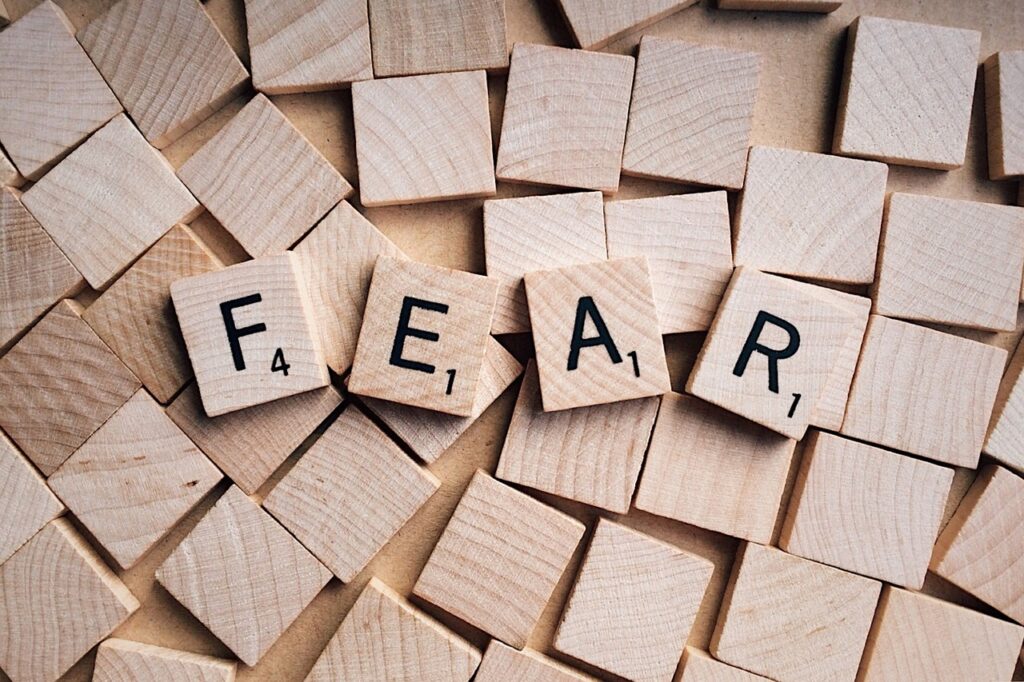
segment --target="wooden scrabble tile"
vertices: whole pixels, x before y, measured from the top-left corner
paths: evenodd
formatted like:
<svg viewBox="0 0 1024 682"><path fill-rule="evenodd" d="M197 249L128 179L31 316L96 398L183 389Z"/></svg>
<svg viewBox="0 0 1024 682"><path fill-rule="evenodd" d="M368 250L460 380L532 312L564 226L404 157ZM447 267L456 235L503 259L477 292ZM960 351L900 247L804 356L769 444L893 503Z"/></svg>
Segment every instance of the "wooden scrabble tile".
<svg viewBox="0 0 1024 682"><path fill-rule="evenodd" d="M73 301L63 300L52 309L0 359L0 426L45 475L51 474L142 385L80 317L80 309Z"/></svg>
<svg viewBox="0 0 1024 682"><path fill-rule="evenodd" d="M70 20L57 5L47 0L26 14L0 36L0 119L0 142L22 175L36 181L57 161L123 109L121 105L75 38Z"/></svg>
<svg viewBox="0 0 1024 682"><path fill-rule="evenodd" d="M938 538L930 567L934 573L993 607L1019 623L1024 623L1024 564L1021 560L1024 550L1024 479L1006 469L988 464L981 472L952 518Z"/></svg>
<svg viewBox="0 0 1024 682"><path fill-rule="evenodd" d="M390 257L381 256L377 259L348 387L354 393L460 416L473 416L497 289L496 283L478 275Z"/></svg>
<svg viewBox="0 0 1024 682"><path fill-rule="evenodd" d="M466 71L476 69L503 70L509 63L506 40L505 0L369 0L369 13L374 73L378 78L424 73Z"/></svg>
<svg viewBox="0 0 1024 682"><path fill-rule="evenodd" d="M869 320L861 356L851 389L841 434L952 465L973 468L977 466L1007 354L1005 350L912 324L874 315Z"/></svg>
<svg viewBox="0 0 1024 682"><path fill-rule="evenodd" d="M1012 331L1015 327L1024 256L1024 208L895 192L891 197L882 235L877 280L873 289L874 312L887 316L985 329Z"/></svg>
<svg viewBox="0 0 1024 682"><path fill-rule="evenodd" d="M861 679L870 682L922 679L946 681L1011 679L1024 634L1024 628L927 595L887 586L883 590L877 615L861 666Z"/></svg>
<svg viewBox="0 0 1024 682"><path fill-rule="evenodd" d="M763 677L726 664L716 660L703 651L688 646L684 648L680 673L677 682L754 682L768 680Z"/></svg>
<svg viewBox="0 0 1024 682"><path fill-rule="evenodd" d="M1013 176L1024 175L1024 110L1019 103L1024 93L1024 51L1002 51L991 56L985 63L985 94L989 165L989 174L992 179L1001 179Z"/></svg>
<svg viewBox="0 0 1024 682"><path fill-rule="evenodd" d="M164 413L161 407L143 388L123 405L49 478L49 485L90 533L123 568L131 567L184 517L222 478L222 474L199 449Z"/></svg>
<svg viewBox="0 0 1024 682"><path fill-rule="evenodd" d="M495 173L499 180L598 190L608 193L617 192L635 60L631 57L520 43L513 48ZM567 73L574 74L572 79L564 78Z"/></svg>
<svg viewBox="0 0 1024 682"><path fill-rule="evenodd" d="M543 412L536 366L532 362L526 371L503 447L495 476L502 480L530 487L622 514L628 511L658 408L658 398L645 398L552 412Z"/></svg>
<svg viewBox="0 0 1024 682"><path fill-rule="evenodd" d="M371 578L306 679L310 682L328 682L336 680L428 680L440 682L469 682L481 660L479 651L460 637L412 605L408 601L377 578Z"/></svg>
<svg viewBox="0 0 1024 682"><path fill-rule="evenodd" d="M726 193L722 191L611 202L604 207L607 229L608 257L614 259L635 256L647 256L650 268L654 295L662 334L704 331L710 324L733 270L730 221Z"/></svg>
<svg viewBox="0 0 1024 682"><path fill-rule="evenodd" d="M663 396L635 502L638 509L732 536L766 544L771 542L795 448L795 441L691 396L669 393Z"/></svg>
<svg viewBox="0 0 1024 682"><path fill-rule="evenodd" d="M156 578L167 590L247 665L253 666L329 581L331 574L283 528L233 485L157 570Z"/></svg>
<svg viewBox="0 0 1024 682"><path fill-rule="evenodd" d="M738 189L743 187L761 60L759 53L687 43L646 36L641 41L622 163L623 173L688 183Z"/></svg>
<svg viewBox="0 0 1024 682"><path fill-rule="evenodd" d="M361 202L365 207L495 195L495 184L486 76L484 70L365 81L353 85L352 94Z"/></svg>
<svg viewBox="0 0 1024 682"><path fill-rule="evenodd" d="M718 9L735 10L803 12L815 13L829 13L839 9L842 5L843 0L718 0L717 5Z"/></svg>
<svg viewBox="0 0 1024 682"><path fill-rule="evenodd" d="M196 377L206 414L211 417L329 385L329 376L320 348L311 308L294 253L289 252L237 264L224 269L177 280L171 284L171 297Z"/></svg>
<svg viewBox="0 0 1024 682"><path fill-rule="evenodd" d="M710 653L721 661L773 679L800 680L855 679L882 585L876 581L786 554L776 549L745 542L739 549L710 646Z"/></svg>
<svg viewBox="0 0 1024 682"><path fill-rule="evenodd" d="M0 281L0 351L4 350L24 330L32 324L59 299L76 294L86 284L81 275L23 205L15 192L7 187L0 190L0 269L4 274Z"/></svg>
<svg viewBox="0 0 1024 682"><path fill-rule="evenodd" d="M865 297L807 284L802 285L809 290L848 310L854 317L854 323L850 328L846 339L811 416L810 425L829 430L838 431L843 423L852 382L857 366L871 310L871 300Z"/></svg>
<svg viewBox="0 0 1024 682"><path fill-rule="evenodd" d="M248 81L248 73L202 6L194 0L121 0L77 33L78 39L147 139L156 147L163 148L193 128L241 92Z"/></svg>
<svg viewBox="0 0 1024 682"><path fill-rule="evenodd" d="M643 28L682 9L695 4L697 0L636 0L624 3L611 0L559 0L559 4L573 34L576 44L583 49L598 50L622 35Z"/></svg>
<svg viewBox="0 0 1024 682"><path fill-rule="evenodd" d="M0 631L0 667L13 680L55 680L138 609L140 603L65 518L50 522L0 567L0 621L6 625Z"/></svg>
<svg viewBox="0 0 1024 682"><path fill-rule="evenodd" d="M258 93L238 114L178 169L179 177L249 254L255 257L278 253L292 245L338 202L352 193L352 187L315 147L306 139L264 95Z"/></svg>
<svg viewBox="0 0 1024 682"><path fill-rule="evenodd" d="M1002 464L1020 473L1024 473L1024 449L1021 445L1024 441L1024 344L1019 344L1003 376L996 398L993 412L984 446L983 452Z"/></svg>
<svg viewBox="0 0 1024 682"><path fill-rule="evenodd" d="M112 638L103 642L98 648L93 676L93 682L120 682L124 680L134 680L138 682L163 682L169 680L199 680L203 682L234 682L237 664L233 661L121 639Z"/></svg>
<svg viewBox="0 0 1024 682"><path fill-rule="evenodd" d="M415 584L414 594L519 649L524 646L585 531L582 523L492 478L482 471L477 471Z"/></svg>
<svg viewBox="0 0 1024 682"><path fill-rule="evenodd" d="M876 159L890 163L946 169L959 167L964 162L981 38L979 31L861 15L850 27L845 68L838 109L833 147L834 153Z"/></svg>
<svg viewBox="0 0 1024 682"><path fill-rule="evenodd" d="M373 77L367 5L364 0L304 0L300 2L283 3L272 0L245 0L245 12L254 88L267 94L283 94L337 89Z"/></svg>
<svg viewBox="0 0 1024 682"><path fill-rule="evenodd" d="M44 479L6 436L0 431L0 517L5 521L0 527L0 564L4 563L10 556L50 521L62 514L66 509L59 499L51 492Z"/></svg>
<svg viewBox="0 0 1024 682"><path fill-rule="evenodd" d="M7 187L19 187L24 184L25 179L18 171L2 149L0 149L0 186Z"/></svg>
<svg viewBox="0 0 1024 682"><path fill-rule="evenodd" d="M552 411L659 395L671 390L647 261L643 256L527 273L525 280L544 409Z"/></svg>
<svg viewBox="0 0 1024 682"><path fill-rule="evenodd" d="M566 665L531 649L519 650L508 646L493 638L488 645L474 680L480 682L592 682L596 679L578 672Z"/></svg>

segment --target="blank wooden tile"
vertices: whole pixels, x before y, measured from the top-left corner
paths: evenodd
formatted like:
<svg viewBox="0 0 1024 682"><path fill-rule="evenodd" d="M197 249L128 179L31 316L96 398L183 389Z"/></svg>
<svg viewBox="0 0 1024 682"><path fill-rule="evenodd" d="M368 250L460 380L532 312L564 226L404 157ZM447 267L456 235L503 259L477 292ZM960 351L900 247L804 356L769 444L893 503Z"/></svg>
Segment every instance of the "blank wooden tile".
<svg viewBox="0 0 1024 682"><path fill-rule="evenodd" d="M838 432L843 422L852 382L857 366L871 310L871 299L835 290L804 283L806 288L827 299L831 302L847 309L854 317L854 323L850 328L846 339L811 416L810 425Z"/></svg>
<svg viewBox="0 0 1024 682"><path fill-rule="evenodd" d="M983 452L1004 465L1020 473L1024 473L1024 398L1024 344L1019 344L1003 376L998 392Z"/></svg>
<svg viewBox="0 0 1024 682"><path fill-rule="evenodd" d="M497 289L496 283L478 275L405 260L382 256L377 259L348 387L353 393L461 416L473 416Z"/></svg>
<svg viewBox="0 0 1024 682"><path fill-rule="evenodd" d="M981 451L1007 354L1005 350L912 324L874 315L870 318L861 356L851 389L845 418L841 431L844 435L952 465L975 468Z"/></svg>
<svg viewBox="0 0 1024 682"><path fill-rule="evenodd" d="M412 605L407 600L377 578L371 578L306 679L310 682L332 682L336 680L426 680L441 682L469 682L481 660L479 651L460 637Z"/></svg>
<svg viewBox="0 0 1024 682"><path fill-rule="evenodd" d="M296 256L289 252L238 264L224 269L177 280L171 284L171 296L199 388L206 414L212 417L326 386L330 380L320 348L318 335Z"/></svg>
<svg viewBox="0 0 1024 682"><path fill-rule="evenodd" d="M2 149L0 149L0 186L19 187L24 184L25 179L18 171Z"/></svg>
<svg viewBox="0 0 1024 682"><path fill-rule="evenodd" d="M833 153L876 159L890 163L945 169L958 167L964 162L981 38L979 31L861 15L850 27L845 68L837 114Z"/></svg>
<svg viewBox="0 0 1024 682"><path fill-rule="evenodd" d="M0 359L0 425L25 454L46 475L51 474L104 422L140 387L139 381L103 343L80 317L80 307L65 299L52 309Z"/></svg>
<svg viewBox="0 0 1024 682"><path fill-rule="evenodd" d="M1020 103L1024 93L1024 51L1002 51L991 56L984 64L985 76L985 91L989 168L989 174L992 179L1001 179L1011 176L1024 175L1024 108Z"/></svg>
<svg viewBox="0 0 1024 682"><path fill-rule="evenodd" d="M7 624L0 631L0 667L13 680L55 680L138 609L140 603L65 518L50 522L0 567L0 622Z"/></svg>
<svg viewBox="0 0 1024 682"><path fill-rule="evenodd" d="M560 269L526 273L525 281L544 409L552 411L659 395L671 390L647 261L643 256L579 265Z"/></svg>
<svg viewBox="0 0 1024 682"><path fill-rule="evenodd" d="M58 160L123 109L121 105L73 35L72 23L58 6L47 0L26 14L0 36L0 61L4 66L0 74L0 141L21 174L36 181Z"/></svg>
<svg viewBox="0 0 1024 682"><path fill-rule="evenodd" d="M0 564L4 563L8 558L47 523L65 511L64 506L48 487L45 480L4 434L0 432L0 517L5 521L0 527Z"/></svg>
<svg viewBox="0 0 1024 682"><path fill-rule="evenodd" d="M178 176L248 253L254 257L278 253L293 244L338 202L352 193L352 187L315 147L306 139L264 95L258 94L215 135L178 169Z"/></svg>
<svg viewBox="0 0 1024 682"><path fill-rule="evenodd" d="M607 229L608 257L614 259L635 256L647 256L662 334L703 331L708 328L732 273L733 265L730 220L725 191L611 202L604 207Z"/></svg>
<svg viewBox="0 0 1024 682"><path fill-rule="evenodd" d="M726 664L716 660L703 651L688 646L684 649L680 672L677 682L755 682L768 679L763 677Z"/></svg>
<svg viewBox="0 0 1024 682"><path fill-rule="evenodd" d="M802 12L817 13L829 13L841 7L843 0L717 0L718 9L737 10L770 11Z"/></svg>
<svg viewBox="0 0 1024 682"><path fill-rule="evenodd" d="M617 192L634 69L633 57L521 43L513 48L496 167L497 178L501 180L597 190L609 193Z"/></svg>
<svg viewBox="0 0 1024 682"><path fill-rule="evenodd" d="M165 682L171 680L195 680L199 682L234 682L237 664L233 661L121 639L112 638L103 642L98 648L93 675L93 682L121 682L125 680L134 680L138 682Z"/></svg>
<svg viewBox="0 0 1024 682"><path fill-rule="evenodd" d="M414 594L517 648L524 646L585 531L582 523L478 471L474 476L414 586Z"/></svg>
<svg viewBox="0 0 1024 682"><path fill-rule="evenodd" d="M486 76L484 70L365 81L353 85L352 94L361 202L365 207L495 195L495 185Z"/></svg>
<svg viewBox="0 0 1024 682"><path fill-rule="evenodd" d="M761 61L759 53L701 45L646 36L641 41L622 163L624 173L687 183L739 189L743 184Z"/></svg>
<svg viewBox="0 0 1024 682"><path fill-rule="evenodd" d="M596 679L573 670L568 666L531 649L519 650L508 646L493 638L489 643L475 678L475 682L589 682Z"/></svg>
<svg viewBox="0 0 1024 682"><path fill-rule="evenodd" d="M635 0L623 3L612 0L559 0L559 4L572 32L577 45L583 49L598 50L622 35L647 26L684 8L695 4L697 0Z"/></svg>
<svg viewBox="0 0 1024 682"><path fill-rule="evenodd" d="M746 542L738 552L710 646L710 653L721 661L773 679L798 680L855 679L882 585L876 581L786 554L776 549Z"/></svg>
<svg viewBox="0 0 1024 682"><path fill-rule="evenodd" d="M248 73L206 12L196 0L121 0L77 33L78 39L147 139L156 147L163 148L193 128L241 92L248 80Z"/></svg>
<svg viewBox="0 0 1024 682"><path fill-rule="evenodd" d="M232 486L157 570L156 579L200 621L247 665L253 666L329 581L331 574L283 528L236 487Z"/></svg>
<svg viewBox="0 0 1024 682"><path fill-rule="evenodd" d="M796 441L691 396L670 393L663 396L635 502L638 509L732 536L766 544L772 540L773 529L778 518Z"/></svg>

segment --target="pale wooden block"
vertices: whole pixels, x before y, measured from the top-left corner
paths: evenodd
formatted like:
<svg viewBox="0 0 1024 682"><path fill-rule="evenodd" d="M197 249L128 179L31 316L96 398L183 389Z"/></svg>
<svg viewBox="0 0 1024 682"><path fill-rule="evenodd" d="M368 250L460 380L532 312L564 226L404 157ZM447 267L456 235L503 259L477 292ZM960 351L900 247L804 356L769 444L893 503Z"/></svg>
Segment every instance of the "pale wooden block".
<svg viewBox="0 0 1024 682"><path fill-rule="evenodd" d="M771 542L795 448L795 441L691 396L670 393L663 396L635 502L638 509L732 536L766 544Z"/></svg>
<svg viewBox="0 0 1024 682"><path fill-rule="evenodd" d="M839 9L842 5L843 0L718 0L717 5L718 9L735 10L768 11L776 11L822 13L829 13Z"/></svg>
<svg viewBox="0 0 1024 682"><path fill-rule="evenodd" d="M874 312L892 317L993 330L1012 331L1015 327L1024 258L1024 208L895 192L890 199L881 241L877 279L873 289Z"/></svg>
<svg viewBox="0 0 1024 682"><path fill-rule="evenodd" d="M248 81L248 73L203 7L195 0L121 0L77 33L78 39L147 139L156 147L163 148L193 128L241 92Z"/></svg>
<svg viewBox="0 0 1024 682"><path fill-rule="evenodd" d="M568 666L531 649L519 650L508 646L493 638L489 643L475 678L475 682L594 682L595 678L579 673Z"/></svg>
<svg viewBox="0 0 1024 682"><path fill-rule="evenodd" d="M956 466L976 468L1007 355L1006 350L912 324L871 315L860 359L851 389L841 434Z"/></svg>
<svg viewBox="0 0 1024 682"><path fill-rule="evenodd" d="M50 521L64 513L65 507L49 488L41 475L4 434L0 431L0 517L5 521L0 527L0 564L4 563L18 549Z"/></svg>
<svg viewBox="0 0 1024 682"><path fill-rule="evenodd" d="M854 680L869 631L881 588L880 582L786 554L776 549L746 542L739 549L710 646L711 655L724 662L777 680Z"/></svg>
<svg viewBox="0 0 1024 682"><path fill-rule="evenodd" d="M681 666L681 673L676 682L755 682L768 679L763 677L729 665L716 660L703 651L688 646L684 649Z"/></svg>
<svg viewBox="0 0 1024 682"><path fill-rule="evenodd" d="M531 331L523 276L530 271L550 269L607 259L608 251L602 193L594 191L512 198L486 201L483 208L484 250L487 275L499 283L498 296L491 328L493 334L521 333Z"/></svg>
<svg viewBox="0 0 1024 682"><path fill-rule="evenodd" d="M167 403L193 375L170 297L170 284L178 279L221 269L222 262L199 241L191 230L183 225L176 225L162 237L81 315L97 334L136 375L159 402Z"/></svg>
<svg viewBox="0 0 1024 682"><path fill-rule="evenodd" d="M761 62L759 53L643 36L640 46L622 165L623 173L687 183L740 189L743 185Z"/></svg>
<svg viewBox="0 0 1024 682"><path fill-rule="evenodd" d="M558 0L563 14L567 20L577 45L583 49L597 50L629 32L641 29L696 3L697 0L633 0L629 2L618 2L614 0Z"/></svg>
<svg viewBox="0 0 1024 682"><path fill-rule="evenodd" d="M234 682L237 664L233 661L121 639L112 638L103 642L98 648L92 682L121 682L129 679L138 682L166 682L175 680L199 682Z"/></svg>
<svg viewBox="0 0 1024 682"><path fill-rule="evenodd" d="M887 586L883 591L875 621L864 655L859 679L865 682L916 680L933 680L937 682L957 682L965 680L1007 680L1012 678L1017 656L1024 638L1024 628L930 596Z"/></svg>
<svg viewBox="0 0 1024 682"><path fill-rule="evenodd" d="M0 619L5 625L0 631L0 668L14 680L55 680L138 609L140 603L65 518L50 522L0 567Z"/></svg>
<svg viewBox="0 0 1024 682"><path fill-rule="evenodd" d="M647 255L662 334L705 331L709 326L733 271L730 221L726 193L722 191L611 202L604 207L607 228L608 257L613 259Z"/></svg>
<svg viewBox="0 0 1024 682"><path fill-rule="evenodd" d="M505 0L369 0L370 27L374 73L377 77L398 76L426 73L464 71L477 69L502 70L508 66L509 60L506 42Z"/></svg>
<svg viewBox="0 0 1024 682"><path fill-rule="evenodd" d="M315 147L299 132L266 96L258 94L178 169L178 176L247 252L254 257L278 253L292 245L337 203L352 193L352 187Z"/></svg>
<svg viewBox="0 0 1024 682"><path fill-rule="evenodd" d="M525 281L544 410L552 411L664 394L671 389L647 260L642 256L526 273Z"/></svg>
<svg viewBox="0 0 1024 682"><path fill-rule="evenodd" d="M666 680L672 678L714 569L713 562L608 520L600 519L555 636L554 647L561 652L636 682Z"/></svg>
<svg viewBox="0 0 1024 682"><path fill-rule="evenodd" d="M1004 465L1024 475L1024 406L1024 344L1019 344L1003 376L996 398L994 410L985 442L983 452Z"/></svg>
<svg viewBox="0 0 1024 682"><path fill-rule="evenodd" d="M131 567L181 520L222 478L222 474L199 449L164 413L161 407L144 389L140 389L105 422L48 480L52 489L121 567Z"/></svg>
<svg viewBox="0 0 1024 682"><path fill-rule="evenodd" d="M382 256L377 258L348 386L353 393L461 416L473 416L497 289L497 283L479 275L401 259Z"/></svg>
<svg viewBox="0 0 1024 682"><path fill-rule="evenodd" d="M585 531L582 523L492 478L482 471L477 471L415 584L413 593L518 649L524 646Z"/></svg>
<svg viewBox="0 0 1024 682"><path fill-rule="evenodd" d="M427 680L439 682L469 682L481 661L480 652L463 639L418 609L375 576L365 587L306 679L307 682L332 682L336 680Z"/></svg>
<svg viewBox="0 0 1024 682"><path fill-rule="evenodd" d="M829 430L837 431L841 428L845 415L848 398L860 355L872 304L870 299L836 290L805 284L808 289L838 305L847 309L854 317L854 322L842 347L811 416L810 425Z"/></svg>
<svg viewBox="0 0 1024 682"><path fill-rule="evenodd" d="M617 192L635 62L632 57L538 45L517 43L512 54L495 175L500 180L599 190L608 193Z"/></svg>
<svg viewBox="0 0 1024 682"><path fill-rule="evenodd" d="M876 159L890 163L941 169L957 168L964 162L981 38L979 31L862 15L852 23L849 31L846 60L833 142L833 153Z"/></svg>
<svg viewBox="0 0 1024 682"><path fill-rule="evenodd" d="M142 385L138 380L96 335L80 317L80 308L70 300L63 300L52 309L0 359L0 425L31 461L46 475L51 474Z"/></svg>
<svg viewBox="0 0 1024 682"><path fill-rule="evenodd" d="M1024 51L1002 51L991 56L984 64L989 173L991 179L1002 179L1012 176L1024 175L1024 108L1020 103L1024 95Z"/></svg>
<svg viewBox="0 0 1024 682"><path fill-rule="evenodd" d="M273 0L245 0L245 14L251 62L253 86L265 94L283 94L337 89L373 77L367 5L365 0L306 0L284 3Z"/></svg>
<svg viewBox="0 0 1024 682"><path fill-rule="evenodd" d="M177 280L171 284L171 296L199 388L206 414L211 417L327 386L330 379L320 348L311 308L294 253L288 252L242 263L220 270Z"/></svg>
<svg viewBox="0 0 1024 682"><path fill-rule="evenodd" d="M361 202L365 207L495 195L495 184L486 75L484 70L382 79L353 84L352 95Z"/></svg>
<svg viewBox="0 0 1024 682"><path fill-rule="evenodd" d="M0 149L0 186L4 186L19 187L24 184L25 179L18 171L2 149ZM2 4L0 4L0 9L2 9Z"/></svg>
<svg viewBox="0 0 1024 682"><path fill-rule="evenodd" d="M54 164L93 132L122 110L121 105L73 35L71 22L59 7L49 0L45 0L0 35L0 118L0 141L21 174L32 180L38 180Z"/></svg>
<svg viewBox="0 0 1024 682"><path fill-rule="evenodd" d="M1003 468L988 464L981 472L938 539L932 559L931 571L1020 623L1024 622L1024 548L1024 479Z"/></svg>
<svg viewBox="0 0 1024 682"><path fill-rule="evenodd" d="M331 577L330 572L291 535L236 487L232 486L157 570L156 579L200 621L247 665L253 666L321 590Z"/></svg>

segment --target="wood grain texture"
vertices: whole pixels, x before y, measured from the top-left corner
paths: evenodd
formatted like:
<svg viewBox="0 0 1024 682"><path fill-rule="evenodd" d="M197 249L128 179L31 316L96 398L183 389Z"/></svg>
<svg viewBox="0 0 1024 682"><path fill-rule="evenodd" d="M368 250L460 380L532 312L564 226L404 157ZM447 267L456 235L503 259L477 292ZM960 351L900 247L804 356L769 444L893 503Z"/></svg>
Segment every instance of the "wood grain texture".
<svg viewBox="0 0 1024 682"><path fill-rule="evenodd" d="M579 47L590 50L598 50L626 33L643 28L696 3L697 0L634 0L630 2L617 2L613 0L558 0L563 14L567 20L575 41Z"/></svg>
<svg viewBox="0 0 1024 682"><path fill-rule="evenodd" d="M852 383L858 363L871 310L871 303L870 299L836 290L805 284L804 286L835 304L845 308L853 315L854 322L851 327L811 416L810 425L829 430L838 431L842 426Z"/></svg>
<svg viewBox="0 0 1024 682"><path fill-rule="evenodd" d="M476 472L413 588L414 594L519 649L524 646L583 535L584 524L492 478L482 471Z"/></svg>
<svg viewBox="0 0 1024 682"><path fill-rule="evenodd" d="M829 13L839 9L842 5L843 0L718 0L717 5L718 9L735 10L768 11L776 11L822 13Z"/></svg>
<svg viewBox="0 0 1024 682"><path fill-rule="evenodd" d="M258 93L238 114L178 169L178 176L247 252L254 257L275 254L291 246L337 203L352 193L352 187L315 147L298 131L266 96Z"/></svg>
<svg viewBox="0 0 1024 682"><path fill-rule="evenodd" d="M49 488L45 480L33 466L4 434L0 431L0 517L5 520L0 529L0 565L50 521L64 513L65 507Z"/></svg>
<svg viewBox="0 0 1024 682"><path fill-rule="evenodd" d="M253 667L330 579L331 573L295 540L290 534L236 487L232 486L157 570L156 579L180 602L247 665Z"/></svg>
<svg viewBox="0 0 1024 682"><path fill-rule="evenodd" d="M979 31L861 15L850 27L845 68L837 113L833 153L876 159L890 163L942 169L957 168L964 162L981 38Z"/></svg>
<svg viewBox="0 0 1024 682"><path fill-rule="evenodd" d="M77 38L150 143L159 148L164 148L197 125L241 92L248 81L248 73L202 6L195 0L122 0L79 31Z"/></svg>
<svg viewBox="0 0 1024 682"><path fill-rule="evenodd" d="M677 682L754 682L766 680L766 678L729 665L716 660L703 651L688 646L684 648L680 672Z"/></svg>
<svg viewBox="0 0 1024 682"><path fill-rule="evenodd" d="M360 82L353 85L352 94L361 202L365 207L495 195L495 185L486 75L484 71L434 74Z"/></svg>
<svg viewBox="0 0 1024 682"><path fill-rule="evenodd" d="M760 54L645 36L641 42L622 164L623 173L694 184L740 189L743 185L761 62Z"/></svg>
<svg viewBox="0 0 1024 682"><path fill-rule="evenodd" d="M1001 51L991 56L984 64L989 173L991 179L1002 179L1012 176L1024 175L1024 107L1019 103L1024 95L1024 51Z"/></svg>
<svg viewBox="0 0 1024 682"><path fill-rule="evenodd" d="M500 180L596 190L609 193L617 192L635 62L633 57L598 53L522 43L517 43L513 50L508 80L495 176Z"/></svg>
<svg viewBox="0 0 1024 682"><path fill-rule="evenodd" d="M0 149L0 186L19 187L25 183L25 178L21 175L2 149Z"/></svg>
<svg viewBox="0 0 1024 682"><path fill-rule="evenodd" d="M992 417L984 446L983 452L1003 465L1024 475L1024 399L1024 344L1019 344L1002 378L996 398Z"/></svg>
<svg viewBox="0 0 1024 682"><path fill-rule="evenodd" d="M596 679L578 672L566 665L531 649L518 650L493 639L489 643L475 678L475 682L592 682Z"/></svg>
<svg viewBox="0 0 1024 682"><path fill-rule="evenodd" d="M93 676L94 682L170 682L175 680L197 682L234 682L237 664L233 661L121 639L112 638L103 642L98 648Z"/></svg>

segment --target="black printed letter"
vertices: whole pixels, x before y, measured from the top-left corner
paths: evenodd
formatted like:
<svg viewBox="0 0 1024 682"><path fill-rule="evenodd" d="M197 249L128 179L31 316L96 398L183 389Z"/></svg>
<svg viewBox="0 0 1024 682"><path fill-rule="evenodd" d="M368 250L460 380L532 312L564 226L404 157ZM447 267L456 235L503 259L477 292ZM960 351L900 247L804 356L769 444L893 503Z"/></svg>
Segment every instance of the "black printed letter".
<svg viewBox="0 0 1024 682"><path fill-rule="evenodd" d="M390 364L402 368L433 374L436 370L433 365L405 359L402 355L406 337L413 337L435 342L440 338L438 333L410 327L409 325L412 309L415 307L447 315L449 309L448 305L407 296L403 300L390 358Z"/></svg>
<svg viewBox="0 0 1024 682"><path fill-rule="evenodd" d="M763 354L768 358L768 378L769 390L774 393L779 393L778 380L778 361L793 356L798 350L800 343L800 335L795 326L783 319L764 311L759 311L739 357L733 370L733 374L738 377L742 377L752 354L757 351ZM770 323L780 328L788 334L789 340L785 348L779 350L770 348L759 344L758 340L766 323Z"/></svg>
<svg viewBox="0 0 1024 682"><path fill-rule="evenodd" d="M574 329L569 352L567 371L577 370L580 350L585 347L604 346L613 364L622 363L622 358L591 296L579 297L576 313ZM591 318L598 335L584 340L583 336L585 322L588 314Z"/></svg>
<svg viewBox="0 0 1024 682"><path fill-rule="evenodd" d="M240 329L236 327L232 312L234 309L261 302L261 294L257 293L251 295L221 303L220 307L236 371L243 371L246 367L239 341L244 336L265 332L267 328L263 322Z"/></svg>

